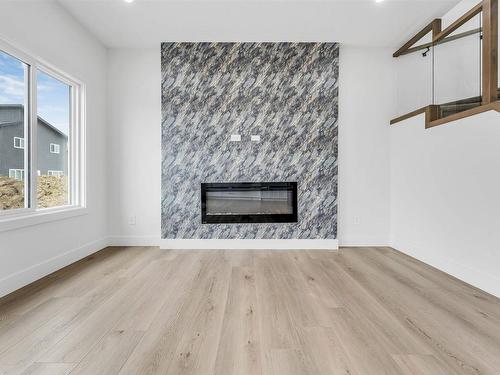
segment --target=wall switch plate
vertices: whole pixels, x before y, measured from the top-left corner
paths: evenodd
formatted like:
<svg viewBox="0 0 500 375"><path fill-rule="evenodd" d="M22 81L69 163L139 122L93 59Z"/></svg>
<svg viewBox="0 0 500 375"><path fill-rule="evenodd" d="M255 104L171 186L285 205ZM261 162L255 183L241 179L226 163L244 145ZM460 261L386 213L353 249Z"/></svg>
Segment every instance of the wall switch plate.
<svg viewBox="0 0 500 375"><path fill-rule="evenodd" d="M254 142L260 142L261 138L260 135L251 135L251 141Z"/></svg>
<svg viewBox="0 0 500 375"><path fill-rule="evenodd" d="M136 216L129 216L128 220L128 224L131 225L136 225Z"/></svg>
<svg viewBox="0 0 500 375"><path fill-rule="evenodd" d="M241 140L241 135L239 134L232 134L230 138L231 142L240 142Z"/></svg>
<svg viewBox="0 0 500 375"><path fill-rule="evenodd" d="M354 224L356 225L359 225L361 222L361 218L359 216L355 216L353 222L354 220Z"/></svg>

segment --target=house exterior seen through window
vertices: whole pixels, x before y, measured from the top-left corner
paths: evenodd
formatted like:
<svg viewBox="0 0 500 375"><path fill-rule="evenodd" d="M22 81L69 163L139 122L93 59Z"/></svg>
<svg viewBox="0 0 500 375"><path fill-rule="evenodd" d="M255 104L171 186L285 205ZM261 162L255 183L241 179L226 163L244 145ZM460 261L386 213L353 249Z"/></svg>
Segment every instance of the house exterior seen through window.
<svg viewBox="0 0 500 375"><path fill-rule="evenodd" d="M12 56L0 51L0 76L9 78L1 81L0 90L0 211L28 208L29 204L26 192L27 186L25 179L25 171L27 167L27 151L24 146L28 131L28 123L25 109L28 105L27 94L29 86L29 65Z"/></svg>
<svg viewBox="0 0 500 375"><path fill-rule="evenodd" d="M9 212L33 212L39 209L73 207L83 207L83 195L82 149L78 143L82 136L81 127L82 93L82 85L64 74L46 66L12 47L7 46L8 53L0 50L0 77L6 77L0 87L0 215ZM36 111L29 111L29 103L33 100L36 104ZM30 86L29 82L36 83Z"/></svg>

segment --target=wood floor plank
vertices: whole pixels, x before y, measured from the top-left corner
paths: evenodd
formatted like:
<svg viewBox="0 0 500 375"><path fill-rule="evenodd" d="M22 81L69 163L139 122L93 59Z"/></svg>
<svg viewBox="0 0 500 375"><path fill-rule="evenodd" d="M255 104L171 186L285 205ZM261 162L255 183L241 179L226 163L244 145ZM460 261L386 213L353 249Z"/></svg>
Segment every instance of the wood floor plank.
<svg viewBox="0 0 500 375"><path fill-rule="evenodd" d="M259 338L259 330L257 314L257 300L255 278L253 267L238 267L232 267L230 283L221 334L214 371L214 375L231 375L235 374L244 375L251 375L260 373L261 365L261 350Z"/></svg>
<svg viewBox="0 0 500 375"><path fill-rule="evenodd" d="M275 276L276 288L280 291L280 295L289 312L293 322L294 326L308 327L327 326L331 324L330 320L324 309L319 306L319 302L312 291L307 277L301 273L294 260L296 252L283 252L274 256L268 261L272 268Z"/></svg>
<svg viewBox="0 0 500 375"><path fill-rule="evenodd" d="M220 253L209 272L210 277L206 280L207 282L198 286L194 292L190 306L186 313L190 323L186 328L178 344L172 360L165 374L170 375L192 374L203 375L212 370L215 364L218 344L221 334L223 318L227 300L231 267L224 256Z"/></svg>
<svg viewBox="0 0 500 375"><path fill-rule="evenodd" d="M498 375L500 366L500 300L416 260L389 248L346 248L339 251L164 251L157 248L134 247L107 249L63 269L0 300L0 375L52 374L191 375L366 375Z"/></svg>
<svg viewBox="0 0 500 375"><path fill-rule="evenodd" d="M335 338L336 342L342 345L348 358L347 362L350 369L359 374L371 374L375 375L382 374L399 374L400 370L396 363L391 356L392 345L387 345L387 337L383 337L383 333L363 322L359 321L352 311L345 308L337 308L331 310L333 325L331 333Z"/></svg>
<svg viewBox="0 0 500 375"><path fill-rule="evenodd" d="M68 375L72 370L75 366L75 364L59 363L35 363L24 371L21 375Z"/></svg>
<svg viewBox="0 0 500 375"><path fill-rule="evenodd" d="M58 316L61 312L65 311L66 307L79 301L79 298L52 298L39 305L28 313L15 320L12 324L4 327L0 331L0 358L7 351L12 349L15 345L26 337L30 338L32 333L37 331L42 326L52 319ZM1 359L0 360L0 364L2 364Z"/></svg>
<svg viewBox="0 0 500 375"><path fill-rule="evenodd" d="M110 332L96 345L92 349L74 369L70 374L73 375L113 375L118 373L129 356L144 334L144 332L138 331L125 331L121 330Z"/></svg>
<svg viewBox="0 0 500 375"><path fill-rule="evenodd" d="M263 359L270 359L267 355L273 349L294 349L300 347L300 341L297 336L290 313L282 296L283 291L278 287L279 280L275 270L271 264L272 257L261 255L255 259L256 288L257 292L259 315L258 313L260 331L263 355Z"/></svg>
<svg viewBox="0 0 500 375"><path fill-rule="evenodd" d="M132 375L153 374L165 374L170 368L174 361L184 361L188 352L188 362L192 351L177 352L184 334L188 331L192 333L191 327L193 323L194 311L203 300L206 309L208 303L213 306L211 300L207 301L205 292L210 291L214 276L220 271L219 260L223 259L222 252L190 252L186 251L184 256L193 257L196 261L193 268L186 270L171 281L176 292L170 295L167 302L161 308L148 331L132 353L130 357L121 370L119 375L128 374ZM206 343L216 348L218 344L218 339L216 343Z"/></svg>
<svg viewBox="0 0 500 375"><path fill-rule="evenodd" d="M92 289L97 287L102 288L103 284L103 277L107 275L112 274L122 265L126 263L133 264L137 252L130 248L120 249L118 248L112 249L107 252L100 252L83 259L80 261L44 278L38 282L30 285L6 297L0 303L0 311L7 312L14 314L24 314L34 308L52 298L61 297L73 297L82 296L89 293ZM116 282L118 278L114 275L114 277L109 279L112 283Z"/></svg>
<svg viewBox="0 0 500 375"><path fill-rule="evenodd" d="M372 256L372 251L365 255L360 251L354 251L344 255L344 264L351 269L347 271L375 296L384 301L384 305L393 312L395 318L406 325L408 330L413 330L418 337L435 350L431 353L439 359L446 361L450 367L456 371L464 369L472 373L491 373L500 368L500 328L483 317L467 312L467 307L461 307L452 303L446 293L442 293L439 289L432 288L427 290L415 288L406 278L405 274L402 270L396 271L384 266L384 262ZM386 292L390 286L391 293Z"/></svg>
<svg viewBox="0 0 500 375"><path fill-rule="evenodd" d="M92 313L96 307L103 301L102 296L79 298L70 299L65 298L61 299L66 302L57 313L52 316L47 318L46 322L0 355L0 363L14 366L11 370L7 372L10 375L21 373L35 362L44 362L45 354L57 345L61 339L70 333L74 327Z"/></svg>
<svg viewBox="0 0 500 375"><path fill-rule="evenodd" d="M270 374L275 375L315 375L316 373L310 368L308 366L305 359L304 354L301 350L295 349L274 349L269 352L270 362Z"/></svg>
<svg viewBox="0 0 500 375"><path fill-rule="evenodd" d="M342 306L341 300L336 296L334 290L329 285L329 279L327 274L322 267L317 267L311 259L319 259L316 257L312 257L308 252L298 252L292 255L298 271L307 282L310 292L318 304L328 308L336 308Z"/></svg>
<svg viewBox="0 0 500 375"><path fill-rule="evenodd" d="M155 270L163 265L158 262L152 262L139 274L94 310L86 319L82 321L72 329L71 334L68 334L63 338L39 361L44 362L73 363L81 361L94 345L106 335L126 312L133 296L146 292L150 287L151 278L156 278Z"/></svg>
<svg viewBox="0 0 500 375"><path fill-rule="evenodd" d="M59 284L65 284L68 278L74 276L78 277L81 268L92 266L98 266L108 258L113 257L118 249L113 251L109 248L91 255L41 279L22 288L0 299L0 315L9 313L15 315L22 315L47 300L55 297L54 288L55 284L57 288L64 287Z"/></svg>
<svg viewBox="0 0 500 375"><path fill-rule="evenodd" d="M159 311L170 295L176 292L174 288L175 284L170 281L178 278L180 273L193 268L195 259L188 257L168 257L155 260L157 267L152 273L150 280L144 287L142 291L130 302L128 307L117 323L114 327L115 330L135 330L144 331L148 330L152 322L157 315Z"/></svg>
<svg viewBox="0 0 500 375"><path fill-rule="evenodd" d="M333 258L331 257L324 261L316 259L311 260L316 267L323 270L329 280L327 284L331 289L335 291L336 298L341 304L345 312L355 319L357 327L365 334L366 340L370 340L373 346L379 348L383 348L387 354L431 354L431 349L417 339L409 332L405 329L404 324L396 320L390 311L378 300L365 289L338 265L338 256ZM334 321L334 327L338 323Z"/></svg>
<svg viewBox="0 0 500 375"><path fill-rule="evenodd" d="M433 283L433 286L442 290L442 293L455 296L459 298L463 301L465 306L474 306L499 320L500 320L500 312L498 309L498 298L487 293L447 274L436 269L409 256L389 248L371 248L367 250L375 255L377 254L404 266L407 271L409 269L413 271L412 275L417 274Z"/></svg>
<svg viewBox="0 0 500 375"><path fill-rule="evenodd" d="M341 374L358 375L363 375L357 372L352 364L345 347L339 340L339 336L335 334L334 329L329 327L309 327L304 329L302 333L304 341L303 350L305 355L314 363L317 370L316 374L321 375Z"/></svg>
<svg viewBox="0 0 500 375"><path fill-rule="evenodd" d="M401 370L401 374L408 375L426 375L430 374L437 375L452 375L456 374L455 372L438 361L435 356L429 355L395 355L393 357L396 362Z"/></svg>

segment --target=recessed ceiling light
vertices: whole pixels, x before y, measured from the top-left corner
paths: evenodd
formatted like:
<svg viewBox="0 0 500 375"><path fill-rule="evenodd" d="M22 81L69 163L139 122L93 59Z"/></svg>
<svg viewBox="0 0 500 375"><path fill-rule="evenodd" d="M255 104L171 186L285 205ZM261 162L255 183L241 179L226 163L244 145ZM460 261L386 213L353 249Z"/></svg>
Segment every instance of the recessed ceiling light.
<svg viewBox="0 0 500 375"><path fill-rule="evenodd" d="M385 0L375 0L376 3L380 3L384 1Z"/></svg>
<svg viewBox="0 0 500 375"><path fill-rule="evenodd" d="M123 0L127 3L131 3L135 1L134 0Z"/></svg>

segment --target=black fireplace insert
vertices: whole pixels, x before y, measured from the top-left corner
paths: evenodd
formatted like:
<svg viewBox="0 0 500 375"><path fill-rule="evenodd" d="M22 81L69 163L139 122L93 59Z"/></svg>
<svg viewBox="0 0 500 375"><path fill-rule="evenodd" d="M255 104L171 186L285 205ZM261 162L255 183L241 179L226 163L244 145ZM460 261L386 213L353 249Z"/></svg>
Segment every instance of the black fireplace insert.
<svg viewBox="0 0 500 375"><path fill-rule="evenodd" d="M289 223L297 222L297 182L240 182L236 183L201 183L201 211L203 224L242 223Z"/></svg>

